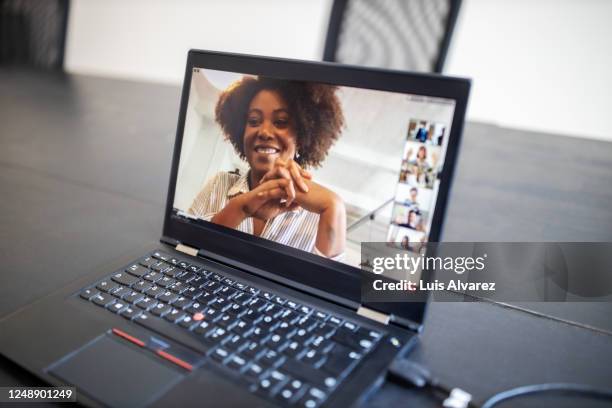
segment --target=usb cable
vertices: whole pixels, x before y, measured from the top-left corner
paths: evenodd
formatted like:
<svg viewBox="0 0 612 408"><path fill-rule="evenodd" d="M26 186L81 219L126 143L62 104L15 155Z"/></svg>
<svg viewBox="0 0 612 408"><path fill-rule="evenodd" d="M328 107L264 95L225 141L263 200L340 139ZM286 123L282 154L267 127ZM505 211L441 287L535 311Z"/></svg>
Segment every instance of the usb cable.
<svg viewBox="0 0 612 408"><path fill-rule="evenodd" d="M443 408L493 408L506 401L528 395L543 393L556 393L568 395L573 395L612 401L612 389L599 388L583 384L565 383L551 383L527 385L504 391L494 395L481 404L477 404L473 401L471 394L459 388L450 388L440 383L436 378L432 376L429 370L423 366L406 359L397 359L390 366L388 372L388 379L399 385L420 388L429 388L436 392L441 393L445 398L442 404Z"/></svg>

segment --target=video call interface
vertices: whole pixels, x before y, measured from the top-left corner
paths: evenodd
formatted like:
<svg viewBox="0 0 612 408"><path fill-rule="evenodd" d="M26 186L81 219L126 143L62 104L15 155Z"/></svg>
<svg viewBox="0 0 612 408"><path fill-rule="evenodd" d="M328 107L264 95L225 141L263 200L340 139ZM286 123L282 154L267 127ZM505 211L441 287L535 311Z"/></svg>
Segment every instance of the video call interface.
<svg viewBox="0 0 612 408"><path fill-rule="evenodd" d="M455 107L454 100L309 82L294 81L222 71L194 68L192 75L178 170L172 216L184 222L197 223L213 223L337 261L360 267L360 242L386 242L393 248L419 254L428 240Z"/></svg>

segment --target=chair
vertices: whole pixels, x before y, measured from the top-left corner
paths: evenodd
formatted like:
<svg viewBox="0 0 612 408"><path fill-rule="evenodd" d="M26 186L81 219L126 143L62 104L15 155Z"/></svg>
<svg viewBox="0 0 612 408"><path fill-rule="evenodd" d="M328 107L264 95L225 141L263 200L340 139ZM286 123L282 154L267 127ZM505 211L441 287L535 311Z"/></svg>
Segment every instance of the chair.
<svg viewBox="0 0 612 408"><path fill-rule="evenodd" d="M22 65L54 70L62 70L63 66L66 32L68 17L69 0L0 0L0 65Z"/></svg>
<svg viewBox="0 0 612 408"><path fill-rule="evenodd" d="M461 0L334 0L328 30L323 58L325 61L424 72L442 72L447 52L460 8Z"/></svg>

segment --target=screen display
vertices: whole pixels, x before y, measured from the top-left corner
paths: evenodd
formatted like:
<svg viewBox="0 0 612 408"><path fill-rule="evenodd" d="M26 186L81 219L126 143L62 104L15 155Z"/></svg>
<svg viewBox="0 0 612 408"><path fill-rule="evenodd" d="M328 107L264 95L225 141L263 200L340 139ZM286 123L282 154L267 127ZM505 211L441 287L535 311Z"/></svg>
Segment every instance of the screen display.
<svg viewBox="0 0 612 408"><path fill-rule="evenodd" d="M213 223L337 261L360 267L361 242L381 242L417 253L428 240L455 107L454 100L318 83L295 81L198 68L193 68L179 162L172 216L184 222L195 223Z"/></svg>

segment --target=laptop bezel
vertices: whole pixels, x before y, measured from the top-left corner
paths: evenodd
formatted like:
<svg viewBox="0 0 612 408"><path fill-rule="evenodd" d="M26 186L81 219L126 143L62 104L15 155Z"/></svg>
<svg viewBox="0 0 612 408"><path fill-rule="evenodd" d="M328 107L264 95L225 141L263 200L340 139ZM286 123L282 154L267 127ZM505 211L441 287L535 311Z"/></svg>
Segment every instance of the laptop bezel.
<svg viewBox="0 0 612 408"><path fill-rule="evenodd" d="M188 54L180 106L163 227L163 242L180 243L199 249L201 253L255 273L274 271L265 275L270 278L304 291L314 291L319 296L350 306L361 305L361 270L351 266L235 230L207 222L189 223L180 220L172 215L180 156L193 67L273 77L281 79L311 81L352 87L451 99L455 101L455 108L436 205L429 238L432 243L440 239L447 203L463 129L468 97L471 84L470 79L344 65L322 62L309 62L296 60L199 50L190 50ZM404 303L391 302L362 305L392 316L396 319L421 325L425 311L426 303L408 302Z"/></svg>

